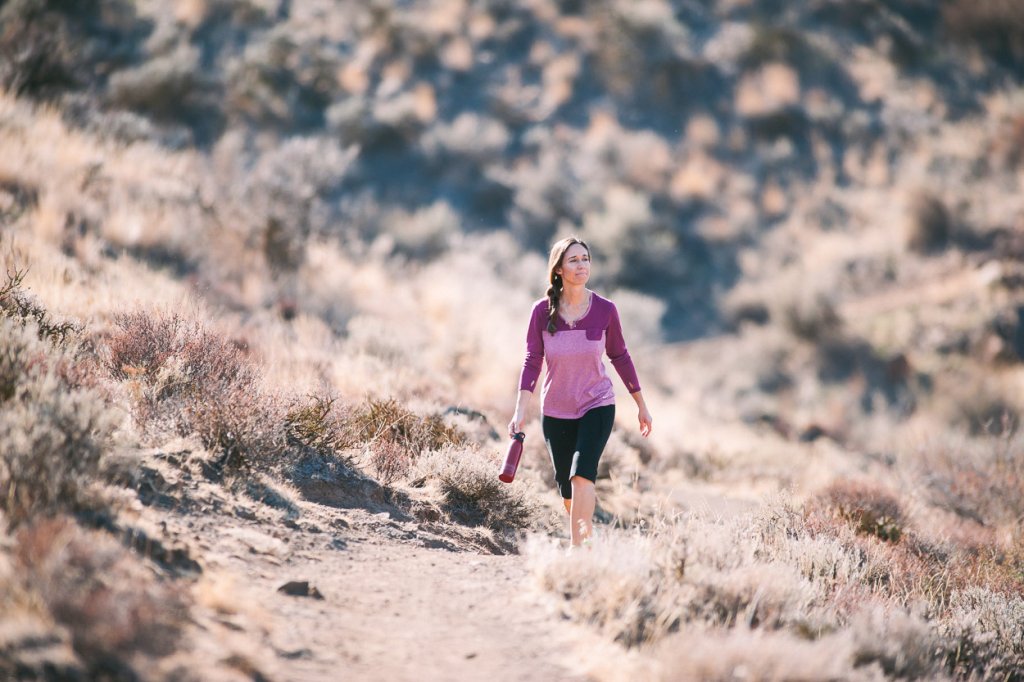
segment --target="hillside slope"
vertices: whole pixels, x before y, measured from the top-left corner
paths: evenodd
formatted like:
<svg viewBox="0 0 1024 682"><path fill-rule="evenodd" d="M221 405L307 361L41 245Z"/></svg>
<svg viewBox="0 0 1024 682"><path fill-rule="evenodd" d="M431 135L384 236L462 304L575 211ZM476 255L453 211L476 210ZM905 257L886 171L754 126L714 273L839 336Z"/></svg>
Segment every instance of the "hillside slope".
<svg viewBox="0 0 1024 682"><path fill-rule="evenodd" d="M993 0L732 1L686 0L348 2L256 0L0 0L0 352L0 675L28 679L413 679L1020 679L1024 664L1024 445L1018 427L1024 412L1024 16L1016 3ZM564 522L534 404L521 473L512 487L495 481L531 304L544 293L546 243L568 231L584 235L595 251L593 288L615 300L656 426L643 440L624 392L598 477L598 536L589 551L565 553ZM287 581L308 581L325 599L279 594Z"/></svg>

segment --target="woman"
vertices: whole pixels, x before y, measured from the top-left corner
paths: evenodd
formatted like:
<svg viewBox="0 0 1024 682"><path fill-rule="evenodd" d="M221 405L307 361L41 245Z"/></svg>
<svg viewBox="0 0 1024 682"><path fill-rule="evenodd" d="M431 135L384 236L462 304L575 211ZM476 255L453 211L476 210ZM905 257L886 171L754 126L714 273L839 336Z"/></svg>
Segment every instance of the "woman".
<svg viewBox="0 0 1024 682"><path fill-rule="evenodd" d="M652 417L645 403L633 364L626 348L616 307L612 302L586 288L591 268L590 250L586 243L576 237L568 237L553 244L549 259L549 286L546 297L534 305L528 328L526 357L521 374L515 412L508 426L511 435L521 430L527 405L540 374L542 361L547 361L547 372L542 391L543 434L554 466L555 478L570 520L571 545L576 547L590 536L596 503L595 484L599 460L611 432L615 411L613 387L601 357L605 351L637 405L641 436L648 437L652 427Z"/></svg>

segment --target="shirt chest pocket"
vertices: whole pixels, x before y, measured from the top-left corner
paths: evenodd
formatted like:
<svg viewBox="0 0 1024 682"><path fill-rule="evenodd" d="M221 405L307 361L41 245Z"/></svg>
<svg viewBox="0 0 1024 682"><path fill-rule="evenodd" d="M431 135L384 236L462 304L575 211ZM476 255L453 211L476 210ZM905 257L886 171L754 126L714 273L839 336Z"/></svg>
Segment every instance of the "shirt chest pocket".
<svg viewBox="0 0 1024 682"><path fill-rule="evenodd" d="M589 328L585 330L586 336L587 341L601 341L603 337L604 330L600 328L595 328L593 329Z"/></svg>

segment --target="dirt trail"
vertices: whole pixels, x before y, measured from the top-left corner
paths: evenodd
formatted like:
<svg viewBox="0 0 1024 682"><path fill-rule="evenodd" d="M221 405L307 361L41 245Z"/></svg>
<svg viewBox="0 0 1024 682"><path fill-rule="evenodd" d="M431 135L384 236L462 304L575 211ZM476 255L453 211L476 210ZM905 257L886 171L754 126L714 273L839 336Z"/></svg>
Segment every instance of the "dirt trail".
<svg viewBox="0 0 1024 682"><path fill-rule="evenodd" d="M343 670L345 680L585 680L562 666L572 644L562 635L558 616L540 604L527 583L522 556L493 556L416 547L398 542L373 543L361 541L335 552L314 552L293 557L278 568L253 581L252 586L268 597L264 607L273 614L275 648L291 661L281 661L279 669L285 679L335 680ZM326 598L322 601L278 595L274 589L290 577L309 579Z"/></svg>
<svg viewBox="0 0 1024 682"><path fill-rule="evenodd" d="M569 621L532 584L523 555L495 555L472 548L473 538L466 529L417 521L396 509L341 508L300 499L287 512L226 491L221 485L177 477L174 467L160 466L163 502L188 506L187 514L152 505L138 506L122 520L154 529L172 545L184 546L203 568L196 584L195 629L178 662L207 679L304 680L487 680L491 682L525 680L580 681L594 679L581 672L594 646L601 646L595 634ZM285 595L278 589L291 581L307 581L323 598Z"/></svg>

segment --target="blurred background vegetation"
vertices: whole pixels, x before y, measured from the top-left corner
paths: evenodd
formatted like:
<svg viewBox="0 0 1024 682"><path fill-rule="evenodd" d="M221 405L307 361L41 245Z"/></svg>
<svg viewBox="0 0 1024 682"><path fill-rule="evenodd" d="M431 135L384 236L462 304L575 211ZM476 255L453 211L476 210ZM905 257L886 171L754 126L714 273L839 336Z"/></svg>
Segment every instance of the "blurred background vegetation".
<svg viewBox="0 0 1024 682"><path fill-rule="evenodd" d="M292 527L310 502L336 507L389 504L475 551L516 551L518 529L551 530L558 521L541 438L529 438L521 488L494 486L487 458L511 409L530 303L543 294L547 245L570 232L586 238L595 252L595 289L615 299L657 424L651 442L639 441L631 411L622 409L598 481L601 520L657 533L613 540L591 564L568 566L542 546L532 550L543 585L568 600L567 611L628 646L652 642L695 623L727 658L678 660L670 645L655 656L708 678L763 653L762 678L844 679L846 656L896 678L1021 679L1024 566L1020 421L1024 404L1024 3L1003 0L0 0L0 246L8 279L0 288L0 519L15 540L0 553L0 577L27 576L0 601L62 623L85 670L133 670L132 656L163 656L179 644L190 603L177 575L193 569L160 559L169 583L139 578L136 595L104 592L103 571L134 577L143 569L113 543L90 555L96 529L131 539L108 488L133 490L148 508L171 497L177 514L204 507L188 484L167 484L175 466ZM609 587L597 604L579 598L618 556L630 554L628 595ZM59 585L65 561L80 560L90 581L85 592ZM759 649L736 626L780 632ZM671 515L703 506L735 522ZM814 646L815 665L776 652ZM160 451L175 438L192 439L177 453ZM97 636L90 625L103 619L116 624ZM149 623L137 640L132 618Z"/></svg>
<svg viewBox="0 0 1024 682"><path fill-rule="evenodd" d="M12 94L55 104L67 124L124 142L150 140L171 149L195 149L221 165L226 192L239 196L247 209L230 222L264 245L269 265L284 272L300 265L303 242L312 236L377 247L419 261L435 258L468 234L508 230L521 250L541 252L557 234L576 230L593 242L600 260L597 285L652 294L667 304L660 322L668 340L712 335L736 325L720 302L748 273L742 254L764 255L767 239L784 225L802 223L824 232L855 232L865 223L891 219L861 188L920 193L909 211L916 224L906 243L917 251L941 248L952 240L967 249L982 249L1019 224L1019 204L994 203L976 187L1015 182L1024 132L1018 109L993 104L1018 89L1024 64L1024 9L1010 0L957 1L873 0L779 3L759 0L619 1L292 2L277 0L83 1L5 0L0 9L0 83ZM165 245L149 255L185 270L198 268L201 254ZM971 150L942 149L965 121L985 121Z"/></svg>

